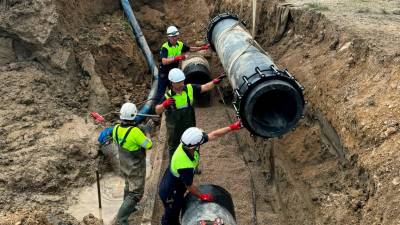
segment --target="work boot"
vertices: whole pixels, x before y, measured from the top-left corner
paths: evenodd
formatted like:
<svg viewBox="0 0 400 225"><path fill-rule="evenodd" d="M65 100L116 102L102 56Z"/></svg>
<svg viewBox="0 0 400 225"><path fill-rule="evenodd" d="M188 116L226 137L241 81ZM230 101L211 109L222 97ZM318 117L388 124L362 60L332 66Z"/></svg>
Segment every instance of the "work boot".
<svg viewBox="0 0 400 225"><path fill-rule="evenodd" d="M130 193L124 200L117 214L117 220L119 225L129 225L128 220L129 216L134 212L136 211L136 207L137 201Z"/></svg>

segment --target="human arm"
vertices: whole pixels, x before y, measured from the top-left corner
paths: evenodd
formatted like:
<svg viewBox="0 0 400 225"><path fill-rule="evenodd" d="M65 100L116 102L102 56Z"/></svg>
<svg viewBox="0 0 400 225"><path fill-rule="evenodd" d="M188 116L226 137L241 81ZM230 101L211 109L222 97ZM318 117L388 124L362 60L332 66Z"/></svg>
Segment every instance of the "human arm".
<svg viewBox="0 0 400 225"><path fill-rule="evenodd" d="M175 100L174 99L170 97L170 98L165 99L162 103L155 106L155 110L156 114L160 115L161 114L163 113L165 109L171 105L175 104Z"/></svg>
<svg viewBox="0 0 400 225"><path fill-rule="evenodd" d="M204 193L200 192L198 188L196 188L198 187L192 184L188 187L187 188L188 191L193 195L203 201L213 201L214 199L214 198L211 193Z"/></svg>
<svg viewBox="0 0 400 225"><path fill-rule="evenodd" d="M207 50L209 48L209 44L206 44L198 47L196 46L191 46L190 49L191 52L194 52L202 50Z"/></svg>
<svg viewBox="0 0 400 225"><path fill-rule="evenodd" d="M227 75L223 74L221 75L209 82L203 85L201 85L201 93L207 92L208 91L212 89L222 81L226 76Z"/></svg>
<svg viewBox="0 0 400 225"><path fill-rule="evenodd" d="M202 194L198 189L193 183L194 173L194 168L183 168L178 170L179 176L180 174L179 178L184 184L189 192L195 196L199 198L200 198L201 193Z"/></svg>
<svg viewBox="0 0 400 225"><path fill-rule="evenodd" d="M152 147L152 143L151 139L146 136L139 128L135 127L134 130L136 135L134 137L135 142L143 148L148 150L149 149Z"/></svg>
<svg viewBox="0 0 400 225"><path fill-rule="evenodd" d="M180 56L176 56L169 58L168 57L164 58L161 59L163 65L168 65L175 62L181 61L187 58L186 57L185 55L178 55Z"/></svg>
<svg viewBox="0 0 400 225"><path fill-rule="evenodd" d="M213 131L207 134L208 136L208 141L211 141L228 133L231 131L238 130L242 128L242 125L240 120L239 120L232 124L227 127L221 128Z"/></svg>
<svg viewBox="0 0 400 225"><path fill-rule="evenodd" d="M160 60L163 65L168 65L178 61L184 60L186 57L187 56L183 55L172 57L168 57L168 51L167 49L163 47L160 51Z"/></svg>
<svg viewBox="0 0 400 225"><path fill-rule="evenodd" d="M180 179L182 180L185 185L187 189L191 194L195 196L201 200L206 201L211 201L213 200L213 196L211 194L205 193L200 192L198 188L193 184L194 170L193 168L188 168L184 169L181 169L178 171L180 175Z"/></svg>
<svg viewBox="0 0 400 225"><path fill-rule="evenodd" d="M201 193L202 194L194 184L193 184L189 186L188 185L187 189L190 193L198 198L200 198Z"/></svg>

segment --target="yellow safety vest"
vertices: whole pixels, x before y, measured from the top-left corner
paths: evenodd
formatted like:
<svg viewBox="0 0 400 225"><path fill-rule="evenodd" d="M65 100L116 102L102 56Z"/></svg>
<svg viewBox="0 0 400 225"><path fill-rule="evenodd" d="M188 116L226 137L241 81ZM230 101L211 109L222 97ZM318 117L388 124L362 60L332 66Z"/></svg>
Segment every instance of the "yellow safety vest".
<svg viewBox="0 0 400 225"><path fill-rule="evenodd" d="M126 127L122 127L118 123L113 129L112 135L114 143L118 144L119 145L124 149L128 151L136 151L140 149L140 148L149 149L152 147L152 141L146 137L142 131L139 128L131 126Z"/></svg>
<svg viewBox="0 0 400 225"><path fill-rule="evenodd" d="M192 161L184 151L181 143L175 151L172 157L171 162L170 170L172 174L176 177L180 176L178 172L179 169L184 169L193 168L193 169L197 167L199 163L200 156L197 148L194 153L194 161Z"/></svg>
<svg viewBox="0 0 400 225"><path fill-rule="evenodd" d="M180 109L189 107L189 106L193 105L193 88L191 84L186 84L181 94L175 93L172 96L172 92L170 89L165 95L166 98L172 97L173 99L174 97L176 109Z"/></svg>
<svg viewBox="0 0 400 225"><path fill-rule="evenodd" d="M170 46L168 42L164 43L162 46L162 48L166 48L168 51L168 58L170 58L176 56L181 55L183 47L183 42L179 41L177 41L176 45L172 46Z"/></svg>

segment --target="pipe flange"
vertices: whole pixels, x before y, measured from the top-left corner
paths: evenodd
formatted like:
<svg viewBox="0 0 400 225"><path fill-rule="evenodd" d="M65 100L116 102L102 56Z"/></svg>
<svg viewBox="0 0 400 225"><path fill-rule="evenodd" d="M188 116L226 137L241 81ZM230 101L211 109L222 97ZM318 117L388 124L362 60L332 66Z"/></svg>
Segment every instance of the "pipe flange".
<svg viewBox="0 0 400 225"><path fill-rule="evenodd" d="M211 48L215 51L216 51L215 47L212 41L212 33L214 28L217 23L225 19L230 19L239 20L237 15L233 13L229 12L225 12L219 14L212 19L210 21L207 27L207 41L210 45Z"/></svg>

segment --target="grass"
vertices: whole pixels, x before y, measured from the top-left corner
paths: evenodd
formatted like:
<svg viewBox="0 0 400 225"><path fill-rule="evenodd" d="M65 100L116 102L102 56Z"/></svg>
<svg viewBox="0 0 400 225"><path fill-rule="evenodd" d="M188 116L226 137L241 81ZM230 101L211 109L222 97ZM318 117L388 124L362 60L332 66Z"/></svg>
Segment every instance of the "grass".
<svg viewBox="0 0 400 225"><path fill-rule="evenodd" d="M320 11L326 11L330 9L326 6L322 5L323 4L316 2L312 2L314 3L308 3L305 5L309 6L307 7L313 10Z"/></svg>

